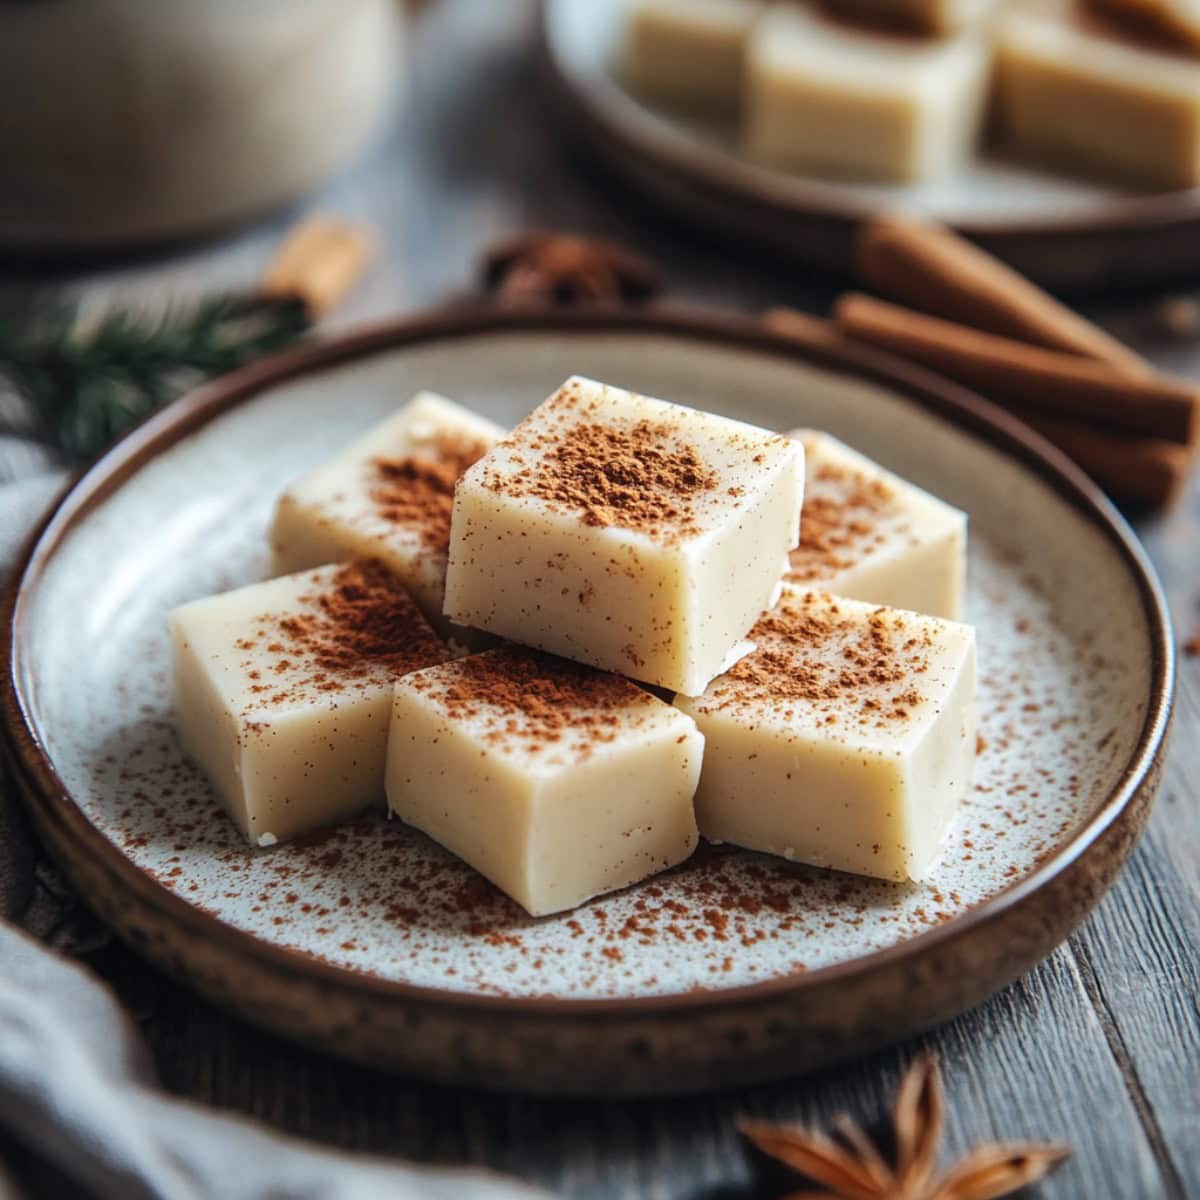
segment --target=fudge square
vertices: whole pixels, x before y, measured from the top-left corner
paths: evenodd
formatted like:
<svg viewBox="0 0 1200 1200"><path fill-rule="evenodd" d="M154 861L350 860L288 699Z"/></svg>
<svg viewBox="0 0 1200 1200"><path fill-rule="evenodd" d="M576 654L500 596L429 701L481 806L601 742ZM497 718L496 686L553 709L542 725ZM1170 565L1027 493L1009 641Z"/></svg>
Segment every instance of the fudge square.
<svg viewBox="0 0 1200 1200"><path fill-rule="evenodd" d="M791 553L787 581L799 587L955 620L961 618L965 594L967 515L895 475L826 433L799 429L787 435L803 443L806 453L806 484L800 543Z"/></svg>
<svg viewBox="0 0 1200 1200"><path fill-rule="evenodd" d="M697 699L676 698L676 705L693 717L706 740L703 774L695 802L702 835L810 864L897 881L922 878L935 862L941 841L971 783L976 748L975 633L969 626L788 587L776 609L766 614L751 633L757 647Z"/></svg>
<svg viewBox="0 0 1200 1200"><path fill-rule="evenodd" d="M292 575L186 604L170 613L177 729L185 751L205 771L233 820L252 844L270 845L344 818L382 799L391 698L395 680L406 673L445 661L450 656L403 587L380 562L368 560Z"/></svg>
<svg viewBox="0 0 1200 1200"><path fill-rule="evenodd" d="M621 677L520 647L506 646L407 676L396 684L387 767L387 796L391 811L460 856L535 916L572 908L594 896L631 884L687 859L698 842L692 799L700 773L703 739L689 717Z"/></svg>
<svg viewBox="0 0 1200 1200"><path fill-rule="evenodd" d="M453 488L460 474L504 434L500 427L431 392L420 392L399 411L287 489L279 501L270 535L274 574L284 574L361 557L374 557L385 563L412 592L427 619L442 633L448 632L441 615Z"/></svg>
<svg viewBox="0 0 1200 1200"><path fill-rule="evenodd" d="M840 15L878 21L899 26L909 26L927 33L945 35L982 21L994 5L994 0L825 0L825 8Z"/></svg>
<svg viewBox="0 0 1200 1200"><path fill-rule="evenodd" d="M793 440L738 422L574 376L461 478L454 500L445 607L448 619L688 695L696 695L745 648L742 640L758 616L773 603L791 549L796 545L803 488L803 448Z"/></svg>
<svg viewBox="0 0 1200 1200"><path fill-rule="evenodd" d="M1018 0L1003 9L997 22L996 107L998 124L1007 144L1016 150L1125 177L1153 188L1188 188L1200 184L1200 70L1194 50L1132 31L1068 0Z"/></svg>
<svg viewBox="0 0 1200 1200"><path fill-rule="evenodd" d="M977 33L963 33L939 40L862 26L795 3L773 6L754 28L748 44L745 138L748 154L769 163L800 170L894 182L910 182L937 178L962 162L974 146L980 128L989 73L990 51Z"/></svg>
<svg viewBox="0 0 1200 1200"><path fill-rule="evenodd" d="M685 108L735 112L741 99L744 51L750 29L766 5L760 0L633 0L627 7L622 53L624 79L637 93Z"/></svg>

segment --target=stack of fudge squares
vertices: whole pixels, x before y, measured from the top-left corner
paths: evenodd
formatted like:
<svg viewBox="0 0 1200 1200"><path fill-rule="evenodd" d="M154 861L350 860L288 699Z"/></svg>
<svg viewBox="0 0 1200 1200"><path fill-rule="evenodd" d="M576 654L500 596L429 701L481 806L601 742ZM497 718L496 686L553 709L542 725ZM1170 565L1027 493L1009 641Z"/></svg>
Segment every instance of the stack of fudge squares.
<svg viewBox="0 0 1200 1200"><path fill-rule="evenodd" d="M703 837L814 865L899 881L925 876L971 779L976 749L974 630L959 622L965 573L966 516L820 432L778 433L574 376L509 432L428 392L291 487L278 502L271 538L277 578L181 606L171 616L179 736L251 843L263 848L381 805L470 864L535 916L561 911L685 861Z"/></svg>
<svg viewBox="0 0 1200 1200"><path fill-rule="evenodd" d="M962 165L990 127L1011 152L1057 168L1114 172L1150 187L1179 188L1200 185L1200 8L1191 0L789 0L624 0L627 10L619 70L632 91L677 108L739 119L746 154L770 165L823 175L902 183L936 180Z"/></svg>

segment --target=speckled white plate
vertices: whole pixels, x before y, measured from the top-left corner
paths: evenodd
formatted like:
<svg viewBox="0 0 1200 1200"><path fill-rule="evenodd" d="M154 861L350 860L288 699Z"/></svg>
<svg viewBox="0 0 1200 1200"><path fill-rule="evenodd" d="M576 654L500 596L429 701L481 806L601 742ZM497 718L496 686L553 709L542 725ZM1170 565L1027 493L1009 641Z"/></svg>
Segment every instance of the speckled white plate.
<svg viewBox="0 0 1200 1200"><path fill-rule="evenodd" d="M844 270L848 263L850 233L858 220L886 208L914 211L948 222L1015 263L1025 274L1056 286L1079 287L1185 276L1200 265L1200 188L1157 192L1099 178L1043 168L990 151L980 153L955 174L927 184L889 185L801 176L757 164L740 154L735 120L711 121L649 104L626 89L620 80L619 61L625 0L542 0L538 43L544 72L558 99L553 109L568 118L614 171L657 199L709 226L809 261Z"/></svg>
<svg viewBox="0 0 1200 1200"><path fill-rule="evenodd" d="M459 313L344 340L201 390L130 437L82 480L41 534L12 599L6 730L39 827L97 908L137 945L246 1015L358 1057L453 1079L571 1090L653 1090L774 1074L860 1048L939 1018L987 994L1053 946L1097 899L1132 843L1148 805L1169 707L1171 655L1161 598L1133 538L1095 491L976 399L873 358L847 363L727 319L476 315ZM969 619L979 627L982 750L976 783L931 878L908 887L879 883L724 848L707 848L675 871L560 916L536 920L423 836L380 816L270 850L248 850L174 740L164 615L174 604L264 577L266 523L282 486L423 387L436 388L500 422L513 423L573 371L779 429L802 425L826 429L970 513ZM799 999L829 989L845 998L814 1024ZM932 965L936 982L911 990Z"/></svg>

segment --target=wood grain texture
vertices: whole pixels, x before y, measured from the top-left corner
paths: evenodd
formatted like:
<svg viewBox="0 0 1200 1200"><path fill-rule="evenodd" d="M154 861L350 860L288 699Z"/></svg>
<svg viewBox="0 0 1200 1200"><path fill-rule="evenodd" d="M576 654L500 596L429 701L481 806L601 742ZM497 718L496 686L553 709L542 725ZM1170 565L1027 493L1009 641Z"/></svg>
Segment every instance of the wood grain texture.
<svg viewBox="0 0 1200 1200"><path fill-rule="evenodd" d="M105 974L125 980L124 992L135 1009L150 1010L146 1025L168 1086L186 1095L251 1113L291 1132L331 1143L443 1163L469 1161L517 1172L573 1197L770 1196L777 1180L746 1157L732 1129L739 1114L823 1124L842 1111L878 1128L913 1044L803 1079L709 1097L616 1103L546 1101L424 1087L299 1052L272 1036L258 1034L167 985L160 992L135 982L148 972L117 947L98 956ZM950 1102L947 1157L987 1137L1065 1137L1078 1147L1077 1157L1045 1187L1044 1196L1155 1195L1159 1168L1097 1017L1080 982L1072 953L1064 951L979 1009L921 1041L941 1055ZM1112 1129L1122 1129L1120 1154L1111 1153Z"/></svg>
<svg viewBox="0 0 1200 1200"><path fill-rule="evenodd" d="M1200 870L1200 822L1195 781L1200 778L1200 659L1182 660L1177 726L1164 794L1129 868L1089 922L1050 960L980 1008L920 1040L942 1056L950 1107L947 1154L994 1135L1066 1139L1078 1155L1037 1194L1048 1197L1200 1196ZM484 1162L586 1200L641 1196L673 1200L779 1196L787 1181L749 1160L732 1129L737 1113L822 1122L841 1110L878 1125L914 1043L799 1080L708 1097L628 1103L549 1102L427 1087L334 1062L250 1029L180 990L116 945L88 956L140 1016L169 1089L208 1103L252 1113L281 1128L332 1144L400 1154L429 1162ZM381 261L327 324L334 329L444 298L465 288L482 245L527 226L595 233L624 239L661 262L674 297L755 311L780 303L824 312L831 288L760 260L732 261L726 249L675 229L660 214L635 204L559 141L530 79L523 20L530 3L442 0L425 11L414 42L412 83L405 108L370 158L303 207L373 223L381 232ZM126 263L69 264L36 272L80 284L90 304L129 296L150 302L254 280L296 211L220 240ZM1200 626L1200 480L1194 480L1184 505L1140 529L1164 578L1181 631ZM1140 342L1137 347L1168 371L1200 378L1200 345L1167 350ZM9 267L5 288L29 282ZM1126 337L1137 321L1108 323Z"/></svg>
<svg viewBox="0 0 1200 1200"><path fill-rule="evenodd" d="M1175 733L1162 790L1143 841L1124 874L1094 914L1072 939L1092 1002L1107 1025L1114 1054L1122 1064L1162 1156L1171 1158L1165 1174L1165 1194L1179 1197L1200 1195L1200 809L1197 805L1197 782L1200 778L1200 659L1181 656ZM1140 531L1161 575L1182 642L1200 626L1200 487L1194 477L1189 493L1168 519L1145 525ZM1200 374L1200 350L1191 363L1192 374Z"/></svg>

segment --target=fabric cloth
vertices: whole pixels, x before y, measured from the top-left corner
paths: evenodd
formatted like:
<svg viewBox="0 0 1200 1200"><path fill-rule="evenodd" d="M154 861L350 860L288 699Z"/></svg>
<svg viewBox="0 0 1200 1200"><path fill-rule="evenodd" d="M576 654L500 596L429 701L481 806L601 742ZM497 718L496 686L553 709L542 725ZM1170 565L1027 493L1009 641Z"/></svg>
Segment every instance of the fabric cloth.
<svg viewBox="0 0 1200 1200"><path fill-rule="evenodd" d="M47 948L46 942L73 952L93 948L108 936L81 905L57 872L40 858L8 783L0 774L0 1087L0 1129L60 1171L64 1180L112 1200L430 1200L526 1200L546 1193L483 1171L419 1167L397 1161L324 1149L277 1133L253 1120L217 1113L159 1091L150 1054L137 1029L105 985L79 965ZM66 478L24 452L23 463L37 463L39 474L0 485L0 581L6 577L21 543ZM17 1190L0 1165L0 1200L18 1200ZM13 458L0 443L0 480L13 478Z"/></svg>
<svg viewBox="0 0 1200 1200"><path fill-rule="evenodd" d="M0 1124L70 1178L101 1196L135 1200L397 1200L526 1200L541 1193L480 1171L423 1168L316 1148L277 1134L252 1121L215 1113L157 1091L150 1057L141 1037L109 991L80 967L52 953L6 923L0 929Z"/></svg>

